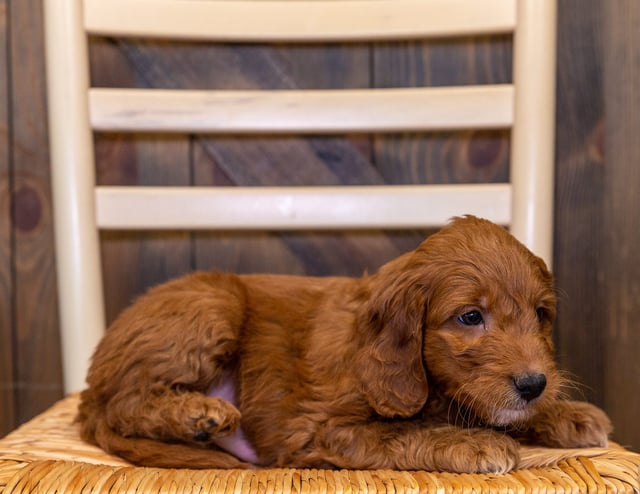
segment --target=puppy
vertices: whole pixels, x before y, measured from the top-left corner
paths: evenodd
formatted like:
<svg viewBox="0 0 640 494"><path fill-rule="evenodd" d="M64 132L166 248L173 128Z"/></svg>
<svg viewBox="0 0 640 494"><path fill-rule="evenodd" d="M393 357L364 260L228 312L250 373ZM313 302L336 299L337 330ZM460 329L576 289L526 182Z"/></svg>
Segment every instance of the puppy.
<svg viewBox="0 0 640 494"><path fill-rule="evenodd" d="M486 220L469 217L458 218L410 252L384 265L377 273L359 278L238 275L217 272L195 273L152 289L117 318L96 350L78 414L83 438L138 465L199 468L274 467L428 470L463 472L506 472L519 465L518 441L557 447L605 446L612 427L605 413L590 404L559 399L563 380L554 364L552 330L557 305L551 276L544 263L502 228Z"/></svg>

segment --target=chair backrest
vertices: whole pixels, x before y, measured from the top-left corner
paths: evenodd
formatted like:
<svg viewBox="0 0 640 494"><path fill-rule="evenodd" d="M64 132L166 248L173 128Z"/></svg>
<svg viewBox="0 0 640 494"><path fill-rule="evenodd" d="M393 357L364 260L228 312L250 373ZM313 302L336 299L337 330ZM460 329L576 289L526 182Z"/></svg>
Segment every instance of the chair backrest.
<svg viewBox="0 0 640 494"><path fill-rule="evenodd" d="M552 250L555 64L555 0L44 0L52 176L65 387L68 392L82 388L89 358L105 327L98 229L269 229L374 228L389 229L439 226L455 215L472 213L505 225L531 249L550 263ZM131 131L263 134L303 134L418 131L472 128L511 128L510 183L499 184L313 187L165 187L96 187L92 131ZM87 38L91 35L187 39L215 42L367 42L485 34L513 33L514 74L512 84L455 87L342 90L309 90L211 91L90 88Z"/></svg>

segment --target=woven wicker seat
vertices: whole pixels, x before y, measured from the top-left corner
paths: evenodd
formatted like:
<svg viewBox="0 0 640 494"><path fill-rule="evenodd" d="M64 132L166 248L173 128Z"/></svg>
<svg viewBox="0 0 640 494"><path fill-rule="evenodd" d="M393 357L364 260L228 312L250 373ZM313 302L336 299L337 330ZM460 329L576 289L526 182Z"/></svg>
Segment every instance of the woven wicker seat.
<svg viewBox="0 0 640 494"><path fill-rule="evenodd" d="M82 441L73 422L78 401L77 395L71 395L0 441L0 494L35 492L68 494L75 493L198 493L239 494L392 493L446 493L450 492L473 493L539 493L640 492L640 455L617 447L570 450L542 448L523 448L520 468L506 475L478 475L426 472L270 469L244 470L178 470L135 467Z"/></svg>

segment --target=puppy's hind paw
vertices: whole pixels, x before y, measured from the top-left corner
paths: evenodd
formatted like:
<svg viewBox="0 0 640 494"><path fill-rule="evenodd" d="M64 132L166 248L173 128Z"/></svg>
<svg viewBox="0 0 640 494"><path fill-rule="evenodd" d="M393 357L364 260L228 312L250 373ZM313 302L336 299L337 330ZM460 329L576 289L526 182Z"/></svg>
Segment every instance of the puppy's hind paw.
<svg viewBox="0 0 640 494"><path fill-rule="evenodd" d="M191 440L198 443L209 443L213 438L230 435L235 431L239 424L241 416L240 412L232 405L228 402L218 398L207 398L203 407L196 413L191 415L189 420L191 432Z"/></svg>
<svg viewBox="0 0 640 494"><path fill-rule="evenodd" d="M199 442L206 443L213 437L227 434L232 432L232 428L228 426L221 428L219 424L213 418L204 416L195 421L193 440Z"/></svg>

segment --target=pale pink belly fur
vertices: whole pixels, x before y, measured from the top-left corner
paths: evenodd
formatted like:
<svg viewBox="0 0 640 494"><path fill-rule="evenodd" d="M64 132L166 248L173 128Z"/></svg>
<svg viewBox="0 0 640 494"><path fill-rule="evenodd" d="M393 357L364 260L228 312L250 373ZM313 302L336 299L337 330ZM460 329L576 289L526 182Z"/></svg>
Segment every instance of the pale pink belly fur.
<svg viewBox="0 0 640 494"><path fill-rule="evenodd" d="M244 461L257 464L258 460L256 453L253 447L244 435L242 428L239 425L235 432L231 435L214 438L213 442L220 448ZM237 407L238 405L233 380L230 373L225 373L220 382L207 393L211 397L218 397L227 401Z"/></svg>

